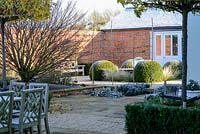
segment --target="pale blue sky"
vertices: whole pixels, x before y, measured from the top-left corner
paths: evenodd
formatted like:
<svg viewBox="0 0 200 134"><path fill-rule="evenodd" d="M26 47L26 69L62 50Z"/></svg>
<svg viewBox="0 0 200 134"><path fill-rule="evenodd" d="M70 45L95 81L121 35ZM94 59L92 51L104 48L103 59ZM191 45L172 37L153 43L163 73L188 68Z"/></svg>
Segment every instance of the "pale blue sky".
<svg viewBox="0 0 200 134"><path fill-rule="evenodd" d="M114 11L117 10L122 10L123 8L121 4L117 3L117 0L74 0L72 1L77 1L77 7L82 10L84 11L91 12L95 10L101 12L102 12L107 9L110 9ZM65 3L68 3L66 2L70 0L61 0Z"/></svg>

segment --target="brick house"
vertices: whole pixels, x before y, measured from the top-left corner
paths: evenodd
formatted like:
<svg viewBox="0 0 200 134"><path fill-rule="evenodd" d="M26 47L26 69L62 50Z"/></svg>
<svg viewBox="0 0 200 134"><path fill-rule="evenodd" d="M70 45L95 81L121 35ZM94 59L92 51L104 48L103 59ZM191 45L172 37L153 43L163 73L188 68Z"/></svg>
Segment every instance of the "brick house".
<svg viewBox="0 0 200 134"><path fill-rule="evenodd" d="M132 8L126 8L122 13L115 17L103 27L102 26L101 31L93 33L93 39L85 47L82 52L84 53L85 51L89 52L88 55L83 55L85 56L80 55L79 62L86 63L91 63L95 61L104 59L109 60L120 66L125 60L137 57L142 57L147 60L152 59L158 61L162 66L166 62L172 60L181 60L181 40L182 20L181 15L177 13L164 12L160 10L146 10L140 18L136 17L134 13ZM153 31L152 28L152 23L153 25Z"/></svg>

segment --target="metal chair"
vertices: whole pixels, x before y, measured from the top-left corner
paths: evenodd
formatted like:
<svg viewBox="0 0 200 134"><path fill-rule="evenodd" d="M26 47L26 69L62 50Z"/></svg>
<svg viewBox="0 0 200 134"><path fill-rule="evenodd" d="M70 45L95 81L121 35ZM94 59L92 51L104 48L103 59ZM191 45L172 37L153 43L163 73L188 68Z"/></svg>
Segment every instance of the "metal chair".
<svg viewBox="0 0 200 134"><path fill-rule="evenodd" d="M13 99L13 92L9 91L5 92L0 92L0 133L4 132L8 132L10 134L12 133L11 123L12 119L12 115Z"/></svg>
<svg viewBox="0 0 200 134"><path fill-rule="evenodd" d="M42 106L42 110L41 119L44 119L46 133L49 134L50 134L50 131L48 121L48 101L49 91L49 87L47 83L29 83L29 87L30 89L39 88L43 88L44 90L43 95Z"/></svg>
<svg viewBox="0 0 200 134"><path fill-rule="evenodd" d="M26 88L26 83L25 82L21 82L11 81L9 86L9 90L12 91L14 91L14 97L21 97L21 93L23 89L24 91ZM17 101L13 103L13 109L18 110L19 110L21 103L20 105L20 101Z"/></svg>
<svg viewBox="0 0 200 134"><path fill-rule="evenodd" d="M22 93L22 96L20 110L20 116L12 119L12 128L15 130L19 130L19 133L22 134L24 133L24 130L30 128L30 133L32 134L33 132L33 126L38 126L38 134L41 134L41 120L42 102L42 93L43 89L42 88L39 88L35 89L22 90L21 95Z"/></svg>

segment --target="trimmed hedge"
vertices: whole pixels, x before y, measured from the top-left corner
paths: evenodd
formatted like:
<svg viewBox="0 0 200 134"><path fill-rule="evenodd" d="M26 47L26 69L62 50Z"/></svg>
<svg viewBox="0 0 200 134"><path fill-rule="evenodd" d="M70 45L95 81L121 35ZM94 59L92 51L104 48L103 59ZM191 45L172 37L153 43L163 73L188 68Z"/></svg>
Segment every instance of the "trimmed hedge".
<svg viewBox="0 0 200 134"><path fill-rule="evenodd" d="M143 62L139 62L136 66L134 70L134 76L135 82L158 82L162 81L163 77L163 71L161 66L158 62L154 61L145 61Z"/></svg>
<svg viewBox="0 0 200 134"><path fill-rule="evenodd" d="M126 126L128 134L200 134L200 110L194 109L184 109L172 107L167 107L156 105L148 105L143 103L141 104L131 105L127 105L126 108L127 115L126 116Z"/></svg>
<svg viewBox="0 0 200 134"><path fill-rule="evenodd" d="M114 72L118 70L118 67L110 61L106 60L102 60L94 62L90 68L89 73L90 78L92 81L92 67L94 70L94 80L104 80L104 73L107 71L112 71L110 72L114 71Z"/></svg>

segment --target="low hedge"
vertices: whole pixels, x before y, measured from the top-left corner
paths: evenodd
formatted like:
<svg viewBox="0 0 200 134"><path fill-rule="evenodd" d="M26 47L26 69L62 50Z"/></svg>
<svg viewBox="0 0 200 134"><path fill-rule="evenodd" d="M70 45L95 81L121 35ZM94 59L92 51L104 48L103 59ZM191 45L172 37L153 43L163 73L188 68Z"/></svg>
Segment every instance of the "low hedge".
<svg viewBox="0 0 200 134"><path fill-rule="evenodd" d="M171 107L156 105L140 103L140 104L131 105L127 105L126 108L127 115L126 116L126 126L128 134L200 134L200 110L196 109L183 109L175 107Z"/></svg>
<svg viewBox="0 0 200 134"><path fill-rule="evenodd" d="M163 77L163 71L161 66L158 62L154 61L146 61L142 62L139 62L135 67L134 72L134 76L135 82L143 82L147 83L152 82L158 82L162 81Z"/></svg>
<svg viewBox="0 0 200 134"><path fill-rule="evenodd" d="M100 80L98 81L105 80L105 72L109 72L108 71L112 72L116 72L118 69L118 68L115 64L110 61L106 60L102 60L94 62L90 68L89 73L90 78L92 81L92 71L94 71L94 80Z"/></svg>

